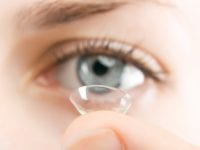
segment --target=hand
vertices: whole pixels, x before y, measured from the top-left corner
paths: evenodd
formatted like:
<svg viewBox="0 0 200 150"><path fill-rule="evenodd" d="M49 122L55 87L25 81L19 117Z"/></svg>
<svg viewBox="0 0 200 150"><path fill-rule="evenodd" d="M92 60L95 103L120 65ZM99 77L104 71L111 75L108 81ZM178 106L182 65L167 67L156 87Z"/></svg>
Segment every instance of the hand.
<svg viewBox="0 0 200 150"><path fill-rule="evenodd" d="M200 150L200 149L186 142L172 134L158 127L154 127L150 125L141 122L131 117L119 114L112 112L107 112L101 111L103 112L96 112L82 116L75 120L69 127L66 132L64 140L65 144L64 145L64 150Z"/></svg>

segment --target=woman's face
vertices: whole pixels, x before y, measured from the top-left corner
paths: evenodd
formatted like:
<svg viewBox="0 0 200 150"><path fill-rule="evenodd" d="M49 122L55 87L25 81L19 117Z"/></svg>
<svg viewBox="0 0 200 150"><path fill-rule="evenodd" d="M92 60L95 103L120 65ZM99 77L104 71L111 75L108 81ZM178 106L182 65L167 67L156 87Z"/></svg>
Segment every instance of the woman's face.
<svg viewBox="0 0 200 150"><path fill-rule="evenodd" d="M132 97L132 106L128 114L137 118L160 126L195 144L200 144L200 100L200 78L200 70L198 64L200 64L200 20L200 0L194 0L114 0L75 0L9 0L5 1L1 0L0 5L0 116L0 149L10 150L15 149L59 149L61 140L64 132L73 119L79 115L67 98L73 90L83 85L94 84L102 84L124 89L128 91Z"/></svg>

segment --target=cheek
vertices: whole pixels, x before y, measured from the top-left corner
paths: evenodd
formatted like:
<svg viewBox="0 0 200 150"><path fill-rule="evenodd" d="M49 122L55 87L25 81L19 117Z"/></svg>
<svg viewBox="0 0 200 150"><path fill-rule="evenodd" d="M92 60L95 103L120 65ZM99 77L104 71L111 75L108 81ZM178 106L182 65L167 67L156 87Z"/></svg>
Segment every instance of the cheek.
<svg viewBox="0 0 200 150"><path fill-rule="evenodd" d="M194 101L189 99L183 98L181 93L176 89L173 89L173 93L172 91L165 91L161 92L154 97L154 101L152 101L146 106L148 107L144 107L143 112L139 111L136 109L131 112L131 115L138 118L156 125L160 126L177 135L183 138L189 142L196 144L200 144L200 127L199 129L200 124L199 113L200 115L200 110L195 108L199 107L197 100L195 103ZM189 103L189 105L186 104Z"/></svg>
<svg viewBox="0 0 200 150"><path fill-rule="evenodd" d="M35 99L28 97L24 98L19 96L12 93L13 97L6 96L7 104L3 103L4 109L1 109L1 113L0 118L1 118L0 125L1 123L0 134L0 138L1 140L0 145L0 149L41 149L42 146L50 150L59 149L60 143L67 127L74 118L77 117L76 113L72 113L71 107L67 106L66 103L61 104L61 103L56 102L49 99ZM8 145L5 143L11 143ZM23 148L20 147L23 146Z"/></svg>
<svg viewBox="0 0 200 150"><path fill-rule="evenodd" d="M0 91L0 139L0 149L41 149L41 147L51 150L60 149L60 144L63 135L67 127L74 118L77 117L76 111L72 109L71 105L67 101L66 99L62 101L63 97L55 94L54 95L49 92L37 89L37 90L32 87L29 90L30 93L26 95L18 89L18 84L14 80L16 79L7 75L9 74L2 73L4 74L0 74L0 84L1 82ZM39 94L40 96L35 97ZM61 101L54 101L59 100Z"/></svg>

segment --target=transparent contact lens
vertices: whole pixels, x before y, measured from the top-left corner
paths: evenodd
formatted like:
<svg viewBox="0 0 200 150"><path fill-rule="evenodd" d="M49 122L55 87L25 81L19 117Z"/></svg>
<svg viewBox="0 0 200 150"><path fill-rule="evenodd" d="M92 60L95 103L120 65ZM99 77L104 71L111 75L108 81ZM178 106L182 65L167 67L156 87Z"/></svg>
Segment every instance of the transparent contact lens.
<svg viewBox="0 0 200 150"><path fill-rule="evenodd" d="M83 86L79 88L72 93L69 98L72 103L79 113L82 115L92 112L97 111L103 110L119 112L120 113L126 113L130 107L131 105L131 96L126 92L122 90L116 88L100 85L90 85L88 86Z"/></svg>

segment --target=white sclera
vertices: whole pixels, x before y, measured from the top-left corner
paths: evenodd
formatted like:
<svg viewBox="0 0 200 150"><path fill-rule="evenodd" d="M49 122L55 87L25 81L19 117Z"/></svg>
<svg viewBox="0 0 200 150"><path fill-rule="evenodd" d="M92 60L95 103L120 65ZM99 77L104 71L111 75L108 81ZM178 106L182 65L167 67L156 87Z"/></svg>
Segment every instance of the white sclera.
<svg viewBox="0 0 200 150"><path fill-rule="evenodd" d="M91 85L87 86L83 86L79 88L72 93L69 98L72 103L79 113L82 115L92 112L97 111L103 110L119 112L120 113L126 113L130 107L132 103L131 101L131 97L129 94L122 90L116 88L100 85Z"/></svg>

